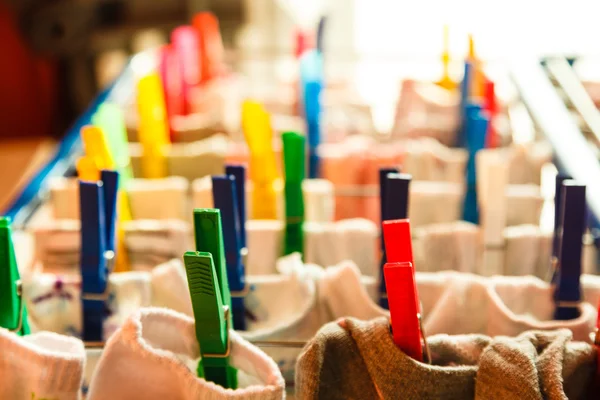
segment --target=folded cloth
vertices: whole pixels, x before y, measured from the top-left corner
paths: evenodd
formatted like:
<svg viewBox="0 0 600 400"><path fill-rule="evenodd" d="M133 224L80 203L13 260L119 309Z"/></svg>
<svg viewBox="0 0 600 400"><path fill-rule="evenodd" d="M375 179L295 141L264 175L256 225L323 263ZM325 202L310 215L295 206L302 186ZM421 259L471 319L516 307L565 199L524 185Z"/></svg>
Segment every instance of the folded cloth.
<svg viewBox="0 0 600 400"><path fill-rule="evenodd" d="M378 252L378 229L374 223L365 219L356 218L334 222L308 222L304 224L304 257L306 262L323 266L334 265L345 260L350 260L356 263L366 275L377 276L378 272L376 268ZM284 235L284 225L279 221L271 220L249 220L246 225L248 255L246 269L249 276L276 273L274 267L282 252Z"/></svg>
<svg viewBox="0 0 600 400"><path fill-rule="evenodd" d="M124 241L130 264L131 270L149 270L157 265L175 258L179 258L186 250L191 248L193 240L190 224L180 220L134 220L123 223ZM35 259L45 272L60 273L78 273L80 266L80 248L81 244L80 225L79 220L55 220L35 228L33 232L35 247Z"/></svg>
<svg viewBox="0 0 600 400"><path fill-rule="evenodd" d="M153 219L158 220L169 219L192 220L189 211L189 182L181 176L172 176L161 179L132 179L125 189L128 195L132 219ZM54 219L60 220L67 219L80 220L79 187L77 178L61 178L52 178L49 184L50 196L50 205Z"/></svg>
<svg viewBox="0 0 600 400"><path fill-rule="evenodd" d="M457 142L455 137L459 126L459 99L456 94L438 87L430 82L418 82L408 79L402 81L396 106L393 127L390 134L394 137L432 137L447 145L453 145Z"/></svg>
<svg viewBox="0 0 600 400"><path fill-rule="evenodd" d="M595 348L588 343L572 342L569 330L545 332L529 331L515 338L503 337L492 338L481 335L434 335L427 338L432 360L431 364L421 363L409 357L393 343L388 318L379 318L369 321L346 318L325 325L307 345L299 357L296 373L296 393L300 399L324 398L331 399L395 398L426 399L434 398L455 399L585 399L595 371Z"/></svg>
<svg viewBox="0 0 600 400"><path fill-rule="evenodd" d="M171 177L160 179L134 179L130 181L126 189L133 219L144 219L161 220L168 219L191 220L191 215L188 202L189 182L184 178L180 176L171 176Z"/></svg>
<svg viewBox="0 0 600 400"><path fill-rule="evenodd" d="M597 317L596 305L600 298L600 277L588 275L582 276L583 298L578 319L563 321L553 320L554 307L553 288L546 282L532 276L520 277L495 276L488 278L472 274L448 271L433 273L416 272L417 289L421 303L424 329L429 334L468 334L475 333L493 336L501 335L514 336L528 330L552 330L564 328L571 330L575 340L590 342L589 333L594 330ZM360 274L357 267L348 261L337 266L328 268L325 272L325 277L318 282L319 299L327 313L326 320L333 320L344 317L353 317L368 319L388 315L388 311L378 306L372 299L377 295L372 289L373 282L367 282Z"/></svg>
<svg viewBox="0 0 600 400"><path fill-rule="evenodd" d="M301 260L299 254L293 254L282 258L277 263L277 268L282 273L275 275L249 276L246 280L248 292L244 300L247 330L238 332L247 340L309 340L322 324L326 322L325 315L319 307L315 281ZM193 312L183 263L179 260L173 260L155 268L152 272L152 305L171 309L193 317ZM295 348L273 348L265 348L265 352L275 360L287 380L293 379L296 358L300 350Z"/></svg>
<svg viewBox="0 0 600 400"><path fill-rule="evenodd" d="M229 140L225 135L217 134L202 140L188 143L175 143L165 147L167 167L169 176L179 176L185 178L189 181L209 175L216 175L224 173L224 166ZM143 151L141 144L137 143L130 143L129 148L133 172L135 177L143 177L141 162Z"/></svg>
<svg viewBox="0 0 600 400"><path fill-rule="evenodd" d="M193 319L166 309L142 309L132 315L108 342L92 377L88 393L88 400L107 399L130 399L134 398L155 399L275 399L285 399L284 380L274 361L260 350L241 338L239 334L233 331L228 332L231 342L230 362L232 366L238 369L238 378L239 388L235 390L226 389L196 376L196 368L200 355Z"/></svg>
<svg viewBox="0 0 600 400"><path fill-rule="evenodd" d="M67 335L81 337L82 327L81 294L81 279L79 275L68 274L33 273L23 277L23 297L26 302L31 328L35 331L49 331ZM131 313L141 307L151 305L152 291L150 274L145 272L126 272L122 273L114 273L109 276L109 294L107 302L108 315L104 323L104 339L108 338L123 322Z"/></svg>
<svg viewBox="0 0 600 400"><path fill-rule="evenodd" d="M48 332L41 332L21 337L0 327L0 393L0 399L26 400L57 399L64 400L79 399L85 360L85 353L83 344L80 340Z"/></svg>
<svg viewBox="0 0 600 400"><path fill-rule="evenodd" d="M481 256L482 250L482 240L478 226L461 220L453 223L435 224L415 229L414 251L415 263L419 271L428 272L451 270L475 273L482 261Z"/></svg>
<svg viewBox="0 0 600 400"><path fill-rule="evenodd" d="M504 337L497 337L484 349L479 361L479 371L477 375L476 398L487 399L589 399L588 391L596 373L596 348L585 343L571 341L573 335L567 328L548 332L528 331L514 338Z"/></svg>
<svg viewBox="0 0 600 400"><path fill-rule="evenodd" d="M406 355L393 343L387 318L380 318L369 321L347 318L325 325L307 345L299 357L296 370L296 396L300 399L392 399L396 398L423 399L439 398L450 399L468 399L474 397L477 372L477 360L490 339L482 336L452 337L445 335L430 337L428 341L432 356L433 365L418 362Z"/></svg>

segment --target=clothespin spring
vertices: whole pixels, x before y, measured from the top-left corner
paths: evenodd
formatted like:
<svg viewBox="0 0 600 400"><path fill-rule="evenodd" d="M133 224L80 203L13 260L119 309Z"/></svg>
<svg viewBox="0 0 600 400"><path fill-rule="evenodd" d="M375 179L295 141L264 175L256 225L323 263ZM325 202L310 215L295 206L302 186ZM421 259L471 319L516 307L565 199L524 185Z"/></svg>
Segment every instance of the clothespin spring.
<svg viewBox="0 0 600 400"><path fill-rule="evenodd" d="M82 292L80 297L84 300L101 301L107 301L109 297L110 293L110 284L107 284L104 293L90 293ZM104 252L104 257L106 265L106 270L108 274L112 273L114 268L115 262L115 254L113 250L108 250Z"/></svg>
<svg viewBox="0 0 600 400"><path fill-rule="evenodd" d="M202 359L206 359L215 358L219 359L222 358L226 358L230 356L230 346L231 340L230 338L227 342L225 353L206 353L202 354ZM223 307L224 317L227 322L227 326L226 327L227 331L230 331L231 327L230 318L229 319L229 314L230 310L228 305L223 305Z"/></svg>
<svg viewBox="0 0 600 400"><path fill-rule="evenodd" d="M420 329L422 334L423 350L424 360L427 364L431 364L432 361L431 356L430 350L428 345L426 332L424 331L424 327L421 313L418 313L417 316L419 323Z"/></svg>
<svg viewBox="0 0 600 400"><path fill-rule="evenodd" d="M25 308L25 301L23 300L22 291L23 291L22 286L22 281L20 280L16 280L15 284L17 288L17 295L19 299L20 306L19 307L19 316L18 320L17 325L14 329L10 329L9 331L14 333L18 333L21 329L23 324L23 320Z"/></svg>

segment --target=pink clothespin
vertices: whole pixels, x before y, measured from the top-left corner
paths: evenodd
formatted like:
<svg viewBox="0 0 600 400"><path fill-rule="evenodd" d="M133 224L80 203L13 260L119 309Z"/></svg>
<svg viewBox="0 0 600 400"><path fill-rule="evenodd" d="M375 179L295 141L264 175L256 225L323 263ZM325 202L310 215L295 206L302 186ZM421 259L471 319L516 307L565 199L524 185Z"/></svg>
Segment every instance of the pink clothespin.
<svg viewBox="0 0 600 400"><path fill-rule="evenodd" d="M191 104L192 100L191 95L193 88L199 86L200 80L199 33L191 26L181 26L172 31L171 38L172 45L177 53L177 56L179 61L182 86L182 91L184 106L184 115L191 113Z"/></svg>
<svg viewBox="0 0 600 400"><path fill-rule="evenodd" d="M387 262L384 267L384 274L390 313L390 319L394 343L409 356L416 360L421 362L425 361L430 362L430 356L422 326L420 306L415 277L410 230L410 224L408 218L399 220L383 221L383 233L387 258Z"/></svg>
<svg viewBox="0 0 600 400"><path fill-rule="evenodd" d="M174 133L171 124L173 116L184 115L185 105L182 90L182 86L183 80L181 75L180 64L177 51L169 44L160 49L160 56L159 67L165 98L166 109L169 122L171 141L175 141Z"/></svg>

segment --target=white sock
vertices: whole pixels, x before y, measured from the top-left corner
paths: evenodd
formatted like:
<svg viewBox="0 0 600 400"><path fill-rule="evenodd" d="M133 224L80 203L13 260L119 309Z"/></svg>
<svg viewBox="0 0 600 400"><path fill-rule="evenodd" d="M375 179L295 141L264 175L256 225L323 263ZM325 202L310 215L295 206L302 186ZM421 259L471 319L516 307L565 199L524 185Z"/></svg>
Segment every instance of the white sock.
<svg viewBox="0 0 600 400"><path fill-rule="evenodd" d="M20 337L0 327L0 375L2 379L0 385L0 399L29 399L33 400L50 399L59 399L63 400L79 399L85 359L85 354L82 342L76 339L58 335L48 332L36 333Z"/></svg>
<svg viewBox="0 0 600 400"><path fill-rule="evenodd" d="M109 341L93 375L88 394L88 400L105 399L129 399L133 398L156 399L227 399L231 398L248 399L285 399L284 381L274 361L268 357L261 351L244 340L235 331L230 331L231 349L231 365L239 369L239 389L229 390L196 376L195 368L200 354L195 334L194 321L189 317L164 309L143 309L131 316Z"/></svg>

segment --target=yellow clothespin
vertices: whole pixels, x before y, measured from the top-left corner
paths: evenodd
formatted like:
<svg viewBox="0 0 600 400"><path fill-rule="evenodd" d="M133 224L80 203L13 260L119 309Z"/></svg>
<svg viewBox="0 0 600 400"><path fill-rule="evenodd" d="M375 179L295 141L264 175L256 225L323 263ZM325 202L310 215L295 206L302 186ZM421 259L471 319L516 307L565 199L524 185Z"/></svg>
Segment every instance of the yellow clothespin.
<svg viewBox="0 0 600 400"><path fill-rule="evenodd" d="M165 146L170 143L169 132L169 123L166 111L164 96L162 90L162 86L159 75L154 72L141 78L137 84L137 104L139 117L138 130L139 139L142 145L143 150L142 161L142 171L145 178L162 178L167 176L167 165L165 155Z"/></svg>
<svg viewBox="0 0 600 400"><path fill-rule="evenodd" d="M81 134L84 150L84 154L77 162L76 168L80 179L88 181L96 181L100 179L100 170L111 170L115 169L115 165L114 160L110 153L104 132L98 127L90 125L82 127ZM117 234L117 256L115 262L115 272L122 272L130 269L126 250L124 246L124 234L122 223L132 219L127 197L125 191L121 189L118 192L118 211Z"/></svg>
<svg viewBox="0 0 600 400"><path fill-rule="evenodd" d="M483 69L483 65L481 61L477 56L475 52L475 46L473 36L471 33L468 37L469 42L468 59L471 63L473 68L473 77L471 83L471 87L469 91L471 97L483 98L484 94L485 79Z"/></svg>
<svg viewBox="0 0 600 400"><path fill-rule="evenodd" d="M253 184L251 219L277 219L276 200L276 194L274 186L277 176L277 170L275 156L272 146L273 133L270 121L270 117L262 105L256 102L247 100L243 103L242 110L242 126L244 133L250 152L250 174Z"/></svg>
<svg viewBox="0 0 600 400"><path fill-rule="evenodd" d="M450 90L455 90L457 87L457 83L451 79L449 71L450 58L449 41L449 26L445 24L443 32L443 40L444 38L442 56L443 74L441 79L437 83L437 85L445 89Z"/></svg>

